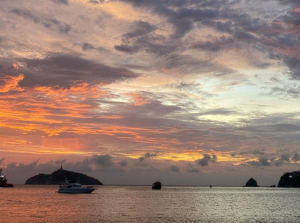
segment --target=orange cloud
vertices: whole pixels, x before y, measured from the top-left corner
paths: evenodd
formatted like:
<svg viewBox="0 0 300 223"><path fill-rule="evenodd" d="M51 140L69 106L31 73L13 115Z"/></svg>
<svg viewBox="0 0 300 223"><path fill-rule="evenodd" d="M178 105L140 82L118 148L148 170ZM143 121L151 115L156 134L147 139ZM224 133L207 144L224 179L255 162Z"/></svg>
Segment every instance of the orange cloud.
<svg viewBox="0 0 300 223"><path fill-rule="evenodd" d="M57 86L53 87L41 86L33 88L21 88L18 84L25 77L21 73L18 77L6 76L2 78L4 85L0 88L0 92L5 93L12 90L19 91L18 93L10 94L4 94L0 95L0 128L14 129L18 131L22 131L25 135L29 132L43 132L50 136L56 136L64 132L75 132L72 128L77 126L77 124L70 121L70 118L82 118L94 108L99 108L96 104L92 105L84 102L86 99L102 97L111 97L108 93L100 89L101 84L91 86L85 83L76 83L68 89ZM111 116L107 115L102 117L104 119L108 118L113 119L122 118L119 116ZM83 101L80 103L77 101Z"/></svg>
<svg viewBox="0 0 300 223"><path fill-rule="evenodd" d="M100 84L91 86L86 83L76 83L68 89L67 88L63 88L57 85L55 87L41 86L35 88L34 90L35 90L44 94L45 96L52 97L58 100L62 100L66 101L71 100L81 101L86 99L87 98L97 98L108 94L104 91L99 88L104 85L101 82Z"/></svg>
<svg viewBox="0 0 300 223"><path fill-rule="evenodd" d="M19 69L18 65L14 63L15 64L12 64L13 69Z"/></svg>
<svg viewBox="0 0 300 223"><path fill-rule="evenodd" d="M294 8L294 12L300 12L300 7L295 9Z"/></svg>
<svg viewBox="0 0 300 223"><path fill-rule="evenodd" d="M221 140L218 142L208 136L200 142L198 138L196 140L192 139L188 142L181 139L182 129L172 128L130 127L130 124L122 121L123 117L116 112L110 115L107 111L104 102L101 108L97 102L98 97L100 100L111 99L113 96L101 88L102 84L94 85L90 85L86 83L78 82L69 88L42 86L31 88L23 86L22 91L17 91L10 94L0 94L0 136L3 132L5 136L1 137L1 145L0 152L5 151L36 154L89 154L100 151L99 145L103 145L109 149L113 150L115 154L122 154L129 157L139 157L147 151L158 149L163 153L158 159L181 160L191 161L201 158L207 147L217 148L221 145L231 144L229 141ZM6 93L11 89L16 89L20 88L18 84L25 77L21 75L13 78L5 75L5 79ZM125 95L130 97L135 106L139 106L150 103L149 99L138 92L133 92ZM220 157L219 160L225 160L226 155L213 152L209 154L215 154ZM193 152L184 149L188 147L194 147ZM132 149L133 145L142 147L139 149ZM106 104L109 106L114 106L114 104ZM171 134L175 137L170 138ZM110 111L115 110L110 108Z"/></svg>
<svg viewBox="0 0 300 223"><path fill-rule="evenodd" d="M23 74L19 74L17 77L6 75L2 77L0 77L0 80L4 82L4 85L2 86L0 86L0 92L3 93L8 92L12 90L19 91L24 91L22 90L24 89L19 86L19 82L23 80L24 79L24 75Z"/></svg>
<svg viewBox="0 0 300 223"><path fill-rule="evenodd" d="M143 96L138 92L133 92L131 93L125 94L131 97L133 102L135 106L140 106L145 104L149 104L150 103L147 99L147 98Z"/></svg>

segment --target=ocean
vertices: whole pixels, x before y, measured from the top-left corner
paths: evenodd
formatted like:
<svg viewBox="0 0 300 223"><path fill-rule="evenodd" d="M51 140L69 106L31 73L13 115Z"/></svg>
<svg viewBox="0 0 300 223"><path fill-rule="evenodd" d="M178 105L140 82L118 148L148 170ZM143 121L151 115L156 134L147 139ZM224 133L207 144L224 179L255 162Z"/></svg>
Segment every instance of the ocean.
<svg viewBox="0 0 300 223"><path fill-rule="evenodd" d="M269 223L280 222L300 222L300 189L265 188L221 187L191 187L163 186L161 191L152 190L150 186L96 186L97 189L91 194L61 194L57 193L58 186L15 185L15 188L0 188L0 223L25 222L86 222L90 223L95 222L190 222L202 222L217 223L224 222L228 223L237 222L264 222Z"/></svg>

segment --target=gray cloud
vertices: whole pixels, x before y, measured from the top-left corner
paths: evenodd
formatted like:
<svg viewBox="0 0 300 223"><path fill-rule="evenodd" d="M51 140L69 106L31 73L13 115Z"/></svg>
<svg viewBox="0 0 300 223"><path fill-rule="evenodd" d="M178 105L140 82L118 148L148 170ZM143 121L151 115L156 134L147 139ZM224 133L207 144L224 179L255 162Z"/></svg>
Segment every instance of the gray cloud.
<svg viewBox="0 0 300 223"><path fill-rule="evenodd" d="M250 155L248 154L253 155L259 155L264 156L265 154L265 152L260 150L252 150L243 152L238 153L234 153L230 155L233 156L233 157L237 155Z"/></svg>
<svg viewBox="0 0 300 223"><path fill-rule="evenodd" d="M0 166L2 163L5 159L6 158L2 158L1 160L0 158Z"/></svg>
<svg viewBox="0 0 300 223"><path fill-rule="evenodd" d="M167 3L165 2L160 3L156 1L151 2L150 4L143 1L137 5L136 2L130 1L136 6L151 7L153 13L161 15L167 18L168 22L173 25L174 31L173 38L180 38L182 37L193 28L193 24L204 19L214 19L218 17L219 11L215 9L210 9L204 8L206 9L196 8L198 9L185 7L185 6L192 5L190 1L187 1L187 3L178 3L178 0L175 4L170 2ZM178 8L173 10L172 5Z"/></svg>
<svg viewBox="0 0 300 223"><path fill-rule="evenodd" d="M259 159L259 163L264 166L270 166L270 164L269 160L265 157L260 157Z"/></svg>
<svg viewBox="0 0 300 223"><path fill-rule="evenodd" d="M90 0L89 3L98 4L103 3L105 1L103 0Z"/></svg>
<svg viewBox="0 0 300 223"><path fill-rule="evenodd" d="M200 41L193 44L191 48L196 49L203 50L201 51L217 52L228 48L232 48L235 42L232 38L228 38L224 36L223 36L219 38L214 38L212 37L211 36L209 41Z"/></svg>
<svg viewBox="0 0 300 223"><path fill-rule="evenodd" d="M178 166L172 165L170 168L171 171L176 173L180 172L180 168Z"/></svg>
<svg viewBox="0 0 300 223"><path fill-rule="evenodd" d="M195 167L194 163L188 163L186 170L187 173L201 173L201 171L197 168Z"/></svg>
<svg viewBox="0 0 300 223"><path fill-rule="evenodd" d="M202 21L202 23L203 25L211 27L220 32L223 32L231 34L234 33L234 23L230 21L223 22L210 20L206 20Z"/></svg>
<svg viewBox="0 0 300 223"><path fill-rule="evenodd" d="M296 161L296 162L300 160L300 155L296 152L295 152L292 157L292 159L291 157L292 161Z"/></svg>
<svg viewBox="0 0 300 223"><path fill-rule="evenodd" d="M218 109L208 110L208 111L198 114L199 116L210 115L230 115L235 114L238 112L227 110L229 109L220 108Z"/></svg>
<svg viewBox="0 0 300 223"><path fill-rule="evenodd" d="M291 5L295 7L300 6L300 2L297 0L278 0L276 1L283 5Z"/></svg>
<svg viewBox="0 0 300 223"><path fill-rule="evenodd" d="M114 164L112 160L113 160L112 156L108 155L93 155L91 159L92 162L98 166L105 168L112 167Z"/></svg>
<svg viewBox="0 0 300 223"><path fill-rule="evenodd" d="M237 29L234 34L234 36L236 39L245 40L254 40L257 38L254 35L241 29Z"/></svg>
<svg viewBox="0 0 300 223"><path fill-rule="evenodd" d="M300 125L296 124L286 123L278 123L280 124L266 125L268 124L256 126L251 126L239 128L241 130L245 130L251 132L295 132L300 131Z"/></svg>
<svg viewBox="0 0 300 223"><path fill-rule="evenodd" d="M300 25L300 17L299 12L294 12L292 11L288 14L283 16L282 18L284 22L288 24L297 26Z"/></svg>
<svg viewBox="0 0 300 223"><path fill-rule="evenodd" d="M72 28L69 24L65 24L61 22L54 18L48 18L41 15L42 16L38 16L26 9L17 8L13 8L11 11L13 14L21 17L25 19L33 21L34 23L43 25L45 28L50 29L52 26L53 25L57 27L59 32L67 34L71 29Z"/></svg>
<svg viewBox="0 0 300 223"><path fill-rule="evenodd" d="M199 165L204 166L202 167L207 166L208 166L210 162L211 163L215 163L217 161L217 157L216 155L212 155L204 154L202 159L196 160L195 162Z"/></svg>
<svg viewBox="0 0 300 223"><path fill-rule="evenodd" d="M59 31L62 33L69 33L69 31L70 31L72 27L70 25L66 24L64 26L60 26Z"/></svg>
<svg viewBox="0 0 300 223"><path fill-rule="evenodd" d="M288 154L281 154L278 160L277 158L274 162L275 166L280 166L285 163L289 163L290 161L290 155Z"/></svg>
<svg viewBox="0 0 300 223"><path fill-rule="evenodd" d="M297 162L300 160L300 156L297 151L290 152L290 150L289 149L286 149L282 150L278 150L277 153L268 153L270 154L262 153L256 153L253 155L260 155L257 161L249 161L244 163L244 164L259 167L263 167L276 166L278 167L283 165L286 164Z"/></svg>
<svg viewBox="0 0 300 223"><path fill-rule="evenodd" d="M68 0L53 0L54 3L65 5L69 5L69 4Z"/></svg>
<svg viewBox="0 0 300 223"><path fill-rule="evenodd" d="M40 23L40 19L35 15L33 15L31 11L24 9L20 9L14 8L16 9L12 9L11 12L16 15L20 16L26 19L32 20L35 23Z"/></svg>
<svg viewBox="0 0 300 223"><path fill-rule="evenodd" d="M122 52L132 54L136 53L140 51L143 51L151 55L158 56L164 56L178 50L180 46L180 42L172 40L166 37L159 35L141 35L136 38L132 39L131 38L128 42L126 38L123 38L122 44L118 45L115 46L115 49Z"/></svg>
<svg viewBox="0 0 300 223"><path fill-rule="evenodd" d="M293 8L287 12L287 14L281 16L272 22L276 23L282 21L286 24L286 28L279 24L275 27L273 24L271 29L277 30L281 30L281 32L275 32L277 33L272 32L269 34L264 34L273 40L271 41L266 41L263 43L267 46L276 47L286 50L295 46L298 45L300 40L298 34L294 32L292 27L300 25L300 13L292 10L299 7L300 5L298 1L277 0L277 2L283 5L289 5ZM274 60L281 61L286 65L292 78L299 80L300 78L300 74L299 59L292 54L291 55L275 52L271 49L269 49L269 57Z"/></svg>
<svg viewBox="0 0 300 223"><path fill-rule="evenodd" d="M126 53L131 54L138 52L140 50L136 47L131 46L123 44L122 44L120 45L115 45L114 48L118 51Z"/></svg>
<svg viewBox="0 0 300 223"><path fill-rule="evenodd" d="M293 56L281 56L282 59L289 69L290 72L292 77L295 79L300 80L300 69L299 62L300 64L300 59L297 58Z"/></svg>
<svg viewBox="0 0 300 223"><path fill-rule="evenodd" d="M247 162L247 164L258 167L265 166L271 166L271 164L268 158L264 156L260 157L258 161L251 161Z"/></svg>
<svg viewBox="0 0 300 223"><path fill-rule="evenodd" d="M86 51L95 50L99 52L102 52L106 51L107 53L107 50L103 47L96 47L90 43L86 42L85 41L82 45L81 43L81 47L83 51Z"/></svg>
<svg viewBox="0 0 300 223"><path fill-rule="evenodd" d="M147 159L148 158L152 158L157 156L157 154L155 153L150 154L152 153L147 153L143 156Z"/></svg>
<svg viewBox="0 0 300 223"><path fill-rule="evenodd" d="M201 171L199 169L195 168L188 168L187 167L186 172L191 173L200 173Z"/></svg>
<svg viewBox="0 0 300 223"><path fill-rule="evenodd" d="M82 46L82 50L87 51L92 49L96 49L95 48L92 44L85 42L87 43L83 43Z"/></svg>
<svg viewBox="0 0 300 223"><path fill-rule="evenodd" d="M176 39L184 37L184 35L190 31L194 28L194 26L193 22L189 19L179 20L181 21L170 19L172 20L168 20L173 24L175 30L174 34L171 36Z"/></svg>
<svg viewBox="0 0 300 223"><path fill-rule="evenodd" d="M299 44L300 42L300 37L294 34L281 34L277 36L273 36L271 37L272 39L276 44L276 45L274 43L274 46L285 46L291 47Z"/></svg>
<svg viewBox="0 0 300 223"><path fill-rule="evenodd" d="M238 27L242 29L246 32L254 32L260 29L266 28L267 26L267 25L264 21L257 17L253 18L250 14L243 14L239 15L235 14L234 16L236 24Z"/></svg>
<svg viewBox="0 0 300 223"><path fill-rule="evenodd" d="M115 45L114 48L119 51L130 54L136 53L137 52L142 48L150 44L142 43L144 39L142 37L151 33L157 29L155 26L150 24L150 23L142 21L135 21L133 31L131 31L123 35L122 36L122 44L118 45ZM130 42L134 41L133 42L133 43Z"/></svg>
<svg viewBox="0 0 300 223"><path fill-rule="evenodd" d="M146 35L156 30L157 28L155 26L150 24L150 23L142 21L136 21L134 25L134 30L123 35L123 38L128 39L135 38L141 36Z"/></svg>
<svg viewBox="0 0 300 223"><path fill-rule="evenodd" d="M57 160L56 159L55 164L62 165L68 160L64 159L62 160Z"/></svg>
<svg viewBox="0 0 300 223"><path fill-rule="evenodd" d="M123 80L134 78L140 76L123 68L115 68L111 67L89 60L74 56L60 54L42 59L22 59L26 64L26 68L23 68L22 72L25 76L25 79L19 84L25 86L34 86L38 85L45 86L54 86L58 85L62 87L70 87L74 81L82 81L91 84L106 83L110 83ZM38 78L42 76L44 78Z"/></svg>
<svg viewBox="0 0 300 223"><path fill-rule="evenodd" d="M165 67L168 69L175 69L176 67L176 70L183 74L199 74L200 71L203 75L210 72L214 72L214 75L219 76L225 75L227 74L234 73L234 71L226 67L217 64L213 64L210 60L203 60L195 58L194 57L189 55L185 55L171 54L165 58Z"/></svg>
<svg viewBox="0 0 300 223"><path fill-rule="evenodd" d="M128 163L126 162L128 161L122 160L122 162L121 160L119 164L121 165L119 166L126 167Z"/></svg>
<svg viewBox="0 0 300 223"><path fill-rule="evenodd" d="M76 171L81 172L87 172L85 173L92 172L93 170L92 166L93 162L92 163L91 158L86 158L81 161L76 161L75 163L71 162L68 162L63 165L63 167L64 169Z"/></svg>
<svg viewBox="0 0 300 223"><path fill-rule="evenodd" d="M139 161L142 162L146 160L147 159L155 158L157 155L157 153L147 153L149 152L145 153L143 157L139 157Z"/></svg>
<svg viewBox="0 0 300 223"><path fill-rule="evenodd" d="M27 164L19 163L19 164L15 162L7 164L6 169L10 170L11 169L16 170L29 171L36 168L38 165L39 160L36 160L31 163Z"/></svg>
<svg viewBox="0 0 300 223"><path fill-rule="evenodd" d="M184 2L182 1L147 1L123 0L123 2L131 3L133 6L149 10L153 13L165 17L169 23L173 25L174 29L173 38L180 38L193 29L195 23L201 22L202 24L211 26L217 29L218 31L231 33L236 31L236 37L240 38L253 37L249 32L252 32L264 26L263 22L257 18L253 18L248 14L239 14L228 7L235 4L240 3L240 1L228 1L224 0L220 1L197 1L189 0ZM229 21L225 22L215 21L223 19L232 19L234 22Z"/></svg>
<svg viewBox="0 0 300 223"><path fill-rule="evenodd" d="M271 131L278 132L291 132L300 131L300 125L298 124L285 123L281 123L279 124L278 124L266 126L266 129Z"/></svg>
<svg viewBox="0 0 300 223"><path fill-rule="evenodd" d="M208 1L195 1L189 0L185 2L181 1L151 1L119 0L131 4L135 7L145 10L163 17L174 27L174 32L172 36L175 40L183 37L195 27L206 26L213 28L219 32L224 32L232 35L228 38L228 42L224 41L206 42L200 42L194 46L202 50L214 52L218 51L227 45L230 47L233 43L237 44L241 42L248 45L252 43L255 44L257 49L263 49L269 51L270 55L273 50L272 48L264 48L266 46L277 44L277 47L292 46L299 43L299 38L294 34L283 34L271 32L271 34L261 32L261 30L274 30L276 26L280 26L276 22L269 24L267 20L243 11L239 12L230 7L243 1ZM159 47L159 44L154 44L150 37L141 37L130 43L123 42L122 44L115 46L115 49L124 53L133 54L145 49L149 53L153 53L157 55L165 55L175 51L174 45L170 51L165 47ZM280 55L275 59L285 63L289 69L293 78L300 79L300 73L299 60L293 56ZM300 25L300 13L291 11L287 15L281 16L277 21L283 21L290 25ZM298 7L299 3L278 0L279 4L290 5L293 7ZM264 69L270 65L270 63L259 64L255 63L257 67ZM270 34L273 41L261 41L269 37ZM282 24L280 29L285 30Z"/></svg>

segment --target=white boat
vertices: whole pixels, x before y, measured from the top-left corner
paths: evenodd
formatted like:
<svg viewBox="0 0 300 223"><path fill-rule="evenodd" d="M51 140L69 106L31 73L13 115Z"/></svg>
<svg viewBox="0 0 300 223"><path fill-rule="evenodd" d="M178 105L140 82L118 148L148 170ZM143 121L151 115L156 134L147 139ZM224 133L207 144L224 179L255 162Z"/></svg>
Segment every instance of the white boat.
<svg viewBox="0 0 300 223"><path fill-rule="evenodd" d="M65 182L61 184L60 185L59 190L56 192L61 193L91 193L95 190L94 188L89 186L87 187L83 187L81 184L77 183L70 183L69 180L65 180Z"/></svg>

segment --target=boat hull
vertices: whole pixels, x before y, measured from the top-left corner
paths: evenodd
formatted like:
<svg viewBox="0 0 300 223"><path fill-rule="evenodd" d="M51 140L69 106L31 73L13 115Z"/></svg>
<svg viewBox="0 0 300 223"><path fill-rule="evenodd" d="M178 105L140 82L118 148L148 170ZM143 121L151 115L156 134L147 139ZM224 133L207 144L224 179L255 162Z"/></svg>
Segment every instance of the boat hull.
<svg viewBox="0 0 300 223"><path fill-rule="evenodd" d="M152 189L155 190L160 190L161 188L161 182L158 181L152 184Z"/></svg>
<svg viewBox="0 0 300 223"><path fill-rule="evenodd" d="M152 186L152 189L155 190L161 190L161 186Z"/></svg>
<svg viewBox="0 0 300 223"><path fill-rule="evenodd" d="M14 185L12 184L8 184L4 183L6 184L0 184L0 187L14 187Z"/></svg>
<svg viewBox="0 0 300 223"><path fill-rule="evenodd" d="M61 193L65 193L74 194L87 193L91 193L95 190L91 188L85 188L83 189L60 189L56 192Z"/></svg>

